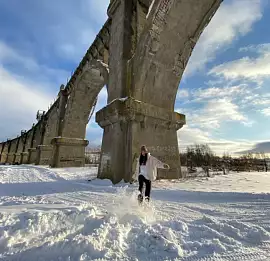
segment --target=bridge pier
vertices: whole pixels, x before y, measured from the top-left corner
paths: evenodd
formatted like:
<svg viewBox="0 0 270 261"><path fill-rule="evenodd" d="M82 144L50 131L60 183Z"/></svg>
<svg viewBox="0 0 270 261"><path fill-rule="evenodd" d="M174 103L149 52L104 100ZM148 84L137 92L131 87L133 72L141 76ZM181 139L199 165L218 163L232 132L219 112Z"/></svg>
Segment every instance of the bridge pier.
<svg viewBox="0 0 270 261"><path fill-rule="evenodd" d="M28 152L22 152L21 155L20 164L28 164L28 160L29 154Z"/></svg>
<svg viewBox="0 0 270 261"><path fill-rule="evenodd" d="M37 149L35 148L29 148L28 151L28 164L35 164L36 160L37 153Z"/></svg>
<svg viewBox="0 0 270 261"><path fill-rule="evenodd" d="M17 139L7 142L1 149L1 162L7 162L11 164L17 161L20 153L22 162L41 164L47 164L52 156L51 167L83 166L85 149L88 143L85 139L87 124L95 106L99 92L106 84L108 93L108 106L98 112L96 116L96 121L104 130L101 161L98 176L102 178L109 178L115 183L123 179L129 182L134 169L135 159L138 155L141 143L147 145L154 156L167 163L172 167L169 171L159 171L159 177L172 178L181 177L181 172L177 138L177 130L185 124L185 116L174 112L174 108L177 92L181 78L193 49L202 32L211 19L223 0L188 0L184 1L164 0L157 1L147 0L111 0L108 9L109 18L91 46L66 86L61 86L59 96L46 114L37 114L38 123L27 133L26 142L16 143Z"/></svg>
<svg viewBox="0 0 270 261"><path fill-rule="evenodd" d="M99 93L108 80L108 70L107 65L98 60L90 60L87 65L81 73L79 79L73 87L73 91L65 95L66 98L63 97L63 103L60 102L60 107L63 107L63 112L60 108L60 114L59 119L64 119L59 121L58 136L52 139L53 153L51 167L81 167L85 165L85 148L88 144L88 140L85 140L86 128L89 118L90 111L94 104Z"/></svg>
<svg viewBox="0 0 270 261"><path fill-rule="evenodd" d="M98 177L111 179L115 184L124 179L126 181L130 181L135 169L136 159L139 155L140 151L140 147L143 143L149 148L151 153L162 161L170 165L170 170L159 170L157 175L161 178L177 178L181 177L181 170L177 136L177 130L181 128L185 123L185 116L175 112L171 112L162 108L136 100L132 98L128 98L123 100L116 100L101 110L96 115L96 122L104 129L104 133L102 145L101 159L99 169Z"/></svg>
<svg viewBox="0 0 270 261"><path fill-rule="evenodd" d="M6 162L6 163L11 165L12 164L13 164L15 154L14 153L10 153L7 155Z"/></svg>
<svg viewBox="0 0 270 261"><path fill-rule="evenodd" d="M1 164L5 164L7 160L7 154L6 153L2 153L1 158L1 163L0 161Z"/></svg>
<svg viewBox="0 0 270 261"><path fill-rule="evenodd" d="M21 160L21 153L15 153L14 158L14 160L13 164L20 164Z"/></svg>
<svg viewBox="0 0 270 261"><path fill-rule="evenodd" d="M0 163L2 164L6 162L6 159L8 151L8 140L6 143L5 141L2 145L0 159Z"/></svg>
<svg viewBox="0 0 270 261"><path fill-rule="evenodd" d="M54 145L54 155L51 166L54 167L83 167L85 164L85 148L88 144L88 141L84 139L69 138L61 137L57 137L52 140L52 144Z"/></svg>
<svg viewBox="0 0 270 261"><path fill-rule="evenodd" d="M8 164L13 164L14 162L15 155L17 146L17 139L14 139L9 142L9 146L7 155L6 162Z"/></svg>
<svg viewBox="0 0 270 261"><path fill-rule="evenodd" d="M53 147L52 145L39 145L37 148L37 154L36 161L36 165L50 165L52 159Z"/></svg>

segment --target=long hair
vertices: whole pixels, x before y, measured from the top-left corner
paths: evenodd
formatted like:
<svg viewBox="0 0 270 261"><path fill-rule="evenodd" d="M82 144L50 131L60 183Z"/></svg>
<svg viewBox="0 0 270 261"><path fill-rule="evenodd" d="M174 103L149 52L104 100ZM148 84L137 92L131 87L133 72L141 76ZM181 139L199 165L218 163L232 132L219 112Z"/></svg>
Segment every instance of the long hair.
<svg viewBox="0 0 270 261"><path fill-rule="evenodd" d="M141 152L144 151L146 151L144 152L146 153L144 157L142 154L143 153L140 153L139 164L142 165L146 165L146 164L148 157L148 151L145 145L141 146Z"/></svg>

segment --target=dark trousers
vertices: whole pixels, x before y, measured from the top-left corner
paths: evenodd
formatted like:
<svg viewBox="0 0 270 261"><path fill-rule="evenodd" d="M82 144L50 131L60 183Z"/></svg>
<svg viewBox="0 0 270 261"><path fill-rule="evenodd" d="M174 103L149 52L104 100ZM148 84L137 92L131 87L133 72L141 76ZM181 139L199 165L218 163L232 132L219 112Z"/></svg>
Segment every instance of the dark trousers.
<svg viewBox="0 0 270 261"><path fill-rule="evenodd" d="M139 175L138 179L139 183L139 191L142 193L144 182L146 187L145 192L145 197L146 197L150 198L151 188L151 181L147 179L142 175Z"/></svg>

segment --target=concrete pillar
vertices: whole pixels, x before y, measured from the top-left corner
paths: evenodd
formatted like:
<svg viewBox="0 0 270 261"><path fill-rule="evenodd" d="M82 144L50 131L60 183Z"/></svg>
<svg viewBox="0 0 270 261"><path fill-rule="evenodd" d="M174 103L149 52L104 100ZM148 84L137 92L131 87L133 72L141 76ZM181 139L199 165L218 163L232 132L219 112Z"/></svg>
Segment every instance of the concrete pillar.
<svg viewBox="0 0 270 261"><path fill-rule="evenodd" d="M14 139L10 141L10 144L8 153L6 161L7 164L13 164L16 151L18 139L19 138L15 139Z"/></svg>
<svg viewBox="0 0 270 261"><path fill-rule="evenodd" d="M31 141L31 145L29 149L28 150L28 158L27 163L30 164L35 164L36 161L37 151L36 149L37 147L40 143L41 137L40 133L41 127L41 123L40 121L37 125L33 126L33 133Z"/></svg>
<svg viewBox="0 0 270 261"><path fill-rule="evenodd" d="M27 163L30 164L35 164L36 160L36 157L37 153L36 148L29 148L28 151L28 158Z"/></svg>
<svg viewBox="0 0 270 261"><path fill-rule="evenodd" d="M54 138L52 142L53 146L53 160L51 166L54 167L70 167L75 166L77 167L85 165L85 148L88 144L88 140L85 140L86 130L89 115L95 101L99 93L108 80L108 70L107 65L99 61L91 60L83 69L79 78L79 79L73 87L67 97L62 97L62 101L60 101L60 106L65 108L64 112L61 111L62 115L59 117L64 119L60 121L59 126L58 137ZM65 107L63 105L66 100ZM67 95L63 93L64 96Z"/></svg>
<svg viewBox="0 0 270 261"><path fill-rule="evenodd" d="M128 8L130 4L125 1L116 0L111 2L109 9L109 14L112 18L110 52L110 64L109 99L122 97L126 93L129 98L123 102L120 100L109 105L96 114L96 121L105 129L102 144L102 157L98 177L103 178L110 178L116 183L123 178L128 182L135 169L134 160L138 155L141 143L151 148L150 152L172 166L170 170L159 173L161 177L172 178L181 178L181 171L178 148L177 131L185 122L185 116L174 112L174 106L177 92L181 78L193 49L201 33L210 20L222 1L218 0L207 0L201 1L195 0L183 1L165 0L154 1L142 31L138 40L135 52L126 65L125 54L130 54L126 48L132 51L133 36L134 32L127 24L128 18L133 24L133 19Z"/></svg>
<svg viewBox="0 0 270 261"><path fill-rule="evenodd" d="M17 142L16 149L14 157L13 164L18 164L16 165L20 164L21 160L21 154L23 150L24 141L25 137L25 134L22 134L17 140Z"/></svg>
<svg viewBox="0 0 270 261"><path fill-rule="evenodd" d="M7 140L8 141L4 142L1 150L1 156L0 163L2 164L6 163L7 156L8 152L9 145L9 141Z"/></svg>
<svg viewBox="0 0 270 261"><path fill-rule="evenodd" d="M5 143L3 142L1 143L0 144L0 162L1 164L1 159L2 151L5 145Z"/></svg>
<svg viewBox="0 0 270 261"><path fill-rule="evenodd" d="M180 114L163 109L150 104L144 103L131 98L124 100L117 100L101 110L96 115L96 120L100 126L104 129L104 134L102 144L102 151L98 177L111 179L115 184L123 179L129 182L135 168L135 160L139 155L141 145L144 144L150 149L151 154L157 157L162 161L170 165L171 169L169 171L159 170L159 178L178 178L181 176L180 161L176 131L182 127L185 123L185 116Z"/></svg>
<svg viewBox="0 0 270 261"><path fill-rule="evenodd" d="M52 161L53 151L53 145L51 144L53 139L58 136L58 125L60 101L62 95L60 90L59 96L58 98L48 112L44 116L44 121L42 125L41 135L42 135L41 141L40 145L37 146L37 152L36 165L50 165L51 161Z"/></svg>
<svg viewBox="0 0 270 261"><path fill-rule="evenodd" d="M132 22L134 18L133 10L135 6L135 1L125 0L113 0L110 4L108 11L108 15L112 20L111 27L109 48L110 52L109 63L109 68L110 74L108 92L108 103L118 98L125 97L129 95L129 90L127 87L126 82L128 78L127 71L127 62L132 56L135 50L136 36L136 31L132 26Z"/></svg>
<svg viewBox="0 0 270 261"><path fill-rule="evenodd" d="M2 142L0 145L0 165L2 162L2 156L5 146L6 142Z"/></svg>
<svg viewBox="0 0 270 261"><path fill-rule="evenodd" d="M87 140L82 139L64 138L60 137L53 140L53 144L56 148L56 150L54 156L54 161L52 167L80 167L84 166L85 162L85 148L88 144Z"/></svg>
<svg viewBox="0 0 270 261"><path fill-rule="evenodd" d="M51 144L53 147L52 158L50 164L51 167L59 167L60 164L59 159L60 155L60 151L59 146L55 143L57 143L57 141L56 137L60 137L61 136L63 132L65 112L66 111L66 107L69 96L69 94L65 88L65 86L63 85L61 85L59 95L59 106L57 123L56 130L57 135L52 139Z"/></svg>
<svg viewBox="0 0 270 261"><path fill-rule="evenodd" d="M31 144L33 135L33 129L30 130L25 134L25 138L23 146L23 149L21 153L21 157L20 164L28 164L28 162L29 154L28 149L31 148Z"/></svg>
<svg viewBox="0 0 270 261"><path fill-rule="evenodd" d="M52 161L53 146L51 145L38 145L37 150L37 155L35 164L38 165L50 165L51 159Z"/></svg>
<svg viewBox="0 0 270 261"><path fill-rule="evenodd" d="M118 106L119 102L118 101L112 102L113 100L129 96L129 86L126 84L129 78L127 74L128 70L128 60L131 58L134 51L134 44L136 37L136 31L132 30L132 22L134 18L133 10L134 6L134 1L124 0L112 0L108 9L108 14L112 21L111 25L109 49L110 50L109 65L110 74L108 88L108 101L110 105L106 107L96 114L96 122L104 129L102 142L101 155L101 160L99 165L98 176L100 178L109 178L115 183L119 182L124 176L128 175L128 171L130 172L131 160L127 161L131 157L131 143L130 136L132 132L130 124L120 124L120 121L116 122L114 121L110 124L111 119L108 119L108 126L105 120Z"/></svg>
<svg viewBox="0 0 270 261"><path fill-rule="evenodd" d="M133 106L131 95L131 69L129 65L129 61L132 57L135 51L138 39L142 31L146 18L141 19L143 16L146 17L147 8L143 9L139 1L119 0L115 0L110 3L108 10L108 14L112 20L111 26L109 51L110 49L109 66L110 74L108 92L108 102L113 102L96 114L96 122L104 129L101 153L101 161L99 167L98 178L110 178L115 184L124 178L128 182L132 174L133 156L133 152L134 142L137 143L134 137L134 132L137 128L135 122L126 111L126 106ZM123 98L129 96L128 100L123 102L119 100L113 101L116 99ZM121 115L120 118L116 115ZM136 150L138 152L139 146Z"/></svg>

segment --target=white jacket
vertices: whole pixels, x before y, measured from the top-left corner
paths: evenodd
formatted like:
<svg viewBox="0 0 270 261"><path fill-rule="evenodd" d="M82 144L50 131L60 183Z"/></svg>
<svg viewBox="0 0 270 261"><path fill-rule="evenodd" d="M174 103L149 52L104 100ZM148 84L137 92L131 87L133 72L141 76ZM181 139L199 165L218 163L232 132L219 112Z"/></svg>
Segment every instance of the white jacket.
<svg viewBox="0 0 270 261"><path fill-rule="evenodd" d="M148 153L148 155L146 163L147 174L149 178L150 181L152 181L156 180L157 176L157 168L161 168L165 169L164 167L164 163L160 161L156 158ZM137 180L139 175L139 156L136 161L136 167L134 175L131 177L136 180Z"/></svg>

